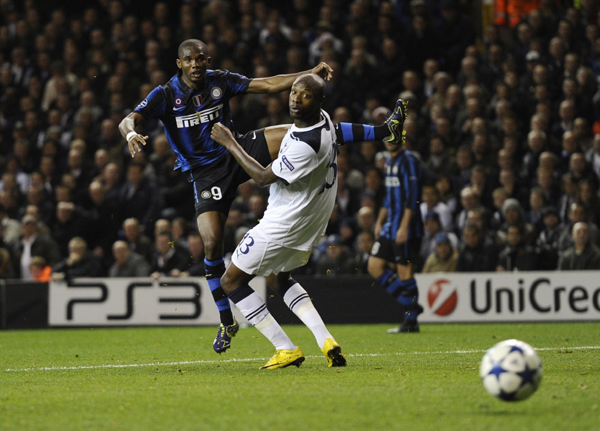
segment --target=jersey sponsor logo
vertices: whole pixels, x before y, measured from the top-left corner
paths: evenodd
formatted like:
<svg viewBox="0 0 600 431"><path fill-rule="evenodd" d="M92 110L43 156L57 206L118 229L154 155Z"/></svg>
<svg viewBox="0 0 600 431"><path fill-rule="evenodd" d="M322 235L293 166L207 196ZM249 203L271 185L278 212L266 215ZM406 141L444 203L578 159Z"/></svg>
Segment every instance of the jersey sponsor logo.
<svg viewBox="0 0 600 431"><path fill-rule="evenodd" d="M286 156L283 156L282 159L283 164L291 171L293 171L295 168L289 161Z"/></svg>
<svg viewBox="0 0 600 431"><path fill-rule="evenodd" d="M222 96L222 92L221 88L217 87L215 87L211 90L211 94L214 99L218 99Z"/></svg>
<svg viewBox="0 0 600 431"><path fill-rule="evenodd" d="M222 113L223 104L220 104L215 107L192 114L179 117L176 117L176 122L177 128L187 128L191 127L196 126L202 123L207 123L216 118L220 117Z"/></svg>
<svg viewBox="0 0 600 431"><path fill-rule="evenodd" d="M400 185L400 183L399 178L395 177L386 177L385 180L385 186L388 187L399 187Z"/></svg>
<svg viewBox="0 0 600 431"><path fill-rule="evenodd" d="M193 102L196 107L200 107L201 106L203 102L202 97L201 95L195 95L197 96L193 96L192 99Z"/></svg>

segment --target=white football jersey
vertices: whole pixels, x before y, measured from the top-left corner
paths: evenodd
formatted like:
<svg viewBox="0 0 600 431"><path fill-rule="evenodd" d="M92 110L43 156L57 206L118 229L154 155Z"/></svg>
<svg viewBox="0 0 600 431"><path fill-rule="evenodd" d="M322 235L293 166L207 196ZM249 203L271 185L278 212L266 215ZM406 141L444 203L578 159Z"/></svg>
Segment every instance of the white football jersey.
<svg viewBox="0 0 600 431"><path fill-rule="evenodd" d="M337 146L334 125L326 112L321 109L321 122L306 128L299 128L294 125L289 129L282 142L278 157L271 165L273 171L280 179L271 185L267 209L257 228L266 234L275 243L291 248L302 250L310 250L324 233L335 203L337 187L336 181L337 173Z"/></svg>

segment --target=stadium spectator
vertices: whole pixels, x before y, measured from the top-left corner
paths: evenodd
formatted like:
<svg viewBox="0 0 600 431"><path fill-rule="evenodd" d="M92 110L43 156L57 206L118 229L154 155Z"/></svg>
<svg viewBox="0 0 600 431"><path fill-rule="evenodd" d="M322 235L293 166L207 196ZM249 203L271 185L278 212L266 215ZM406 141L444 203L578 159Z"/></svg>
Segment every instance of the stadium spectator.
<svg viewBox="0 0 600 431"><path fill-rule="evenodd" d="M160 213L160 209L162 204L162 197L157 186L145 177L142 165L137 163L130 163L127 169L127 180L121 187L119 192L118 199L122 219L131 218L135 218L139 220L141 229L148 232L152 232L153 221L157 219Z"/></svg>
<svg viewBox="0 0 600 431"><path fill-rule="evenodd" d="M68 256L60 262L52 267L52 280L60 281L61 280L69 280L76 277L100 277L105 275L100 261L88 250L86 241L81 237L73 237L68 244Z"/></svg>
<svg viewBox="0 0 600 431"><path fill-rule="evenodd" d="M435 247L433 252L426 259L422 272L424 273L447 272L455 272L459 256L458 252L453 245L448 234L444 232L439 232L434 239Z"/></svg>
<svg viewBox="0 0 600 431"><path fill-rule="evenodd" d="M485 246L481 230L475 226L470 225L466 225L463 231L463 239L459 248L459 256L456 267L456 272L476 272L495 271L497 260L497 253L495 247Z"/></svg>
<svg viewBox="0 0 600 431"><path fill-rule="evenodd" d="M112 251L114 258L114 262L110 267L108 271L108 277L146 277L150 275L151 268L148 262L140 255L131 251L127 242L123 241L116 241L112 246Z"/></svg>
<svg viewBox="0 0 600 431"><path fill-rule="evenodd" d="M500 272L505 271L531 271L537 269L536 255L532 248L524 244L521 225L516 224L508 226L506 246L499 253L496 271Z"/></svg>
<svg viewBox="0 0 600 431"><path fill-rule="evenodd" d="M46 259L47 264L53 265L59 262L61 258L60 250L54 238L49 234L42 234L38 232L38 227L37 220L30 216L25 216L21 221L22 226L20 239L13 244L14 250L13 254L16 273L19 274L21 279L26 280L31 280L31 275L29 265L33 256L40 256Z"/></svg>
<svg viewBox="0 0 600 431"><path fill-rule="evenodd" d="M573 225L572 232L573 245L563 252L560 256L558 266L558 270L596 270L600 269L600 248L590 241L589 231L585 222L578 222Z"/></svg>
<svg viewBox="0 0 600 431"><path fill-rule="evenodd" d="M576 223L586 223L587 238L588 238L590 242L596 245L600 245L600 231L597 225L587 220L587 212L585 206L580 202L574 202L569 206L568 223L566 223L560 235L558 248L560 253L565 251L565 250L573 245L573 228Z"/></svg>
<svg viewBox="0 0 600 431"><path fill-rule="evenodd" d="M10 218L7 214L2 204L0 204L0 227L2 230L2 240L4 244L11 244L15 243L18 239L21 233L21 223L17 220Z"/></svg>
<svg viewBox="0 0 600 431"><path fill-rule="evenodd" d="M373 246L375 241L373 233L365 231L358 233L356 240L356 243L354 249L354 267L359 274L368 274L368 260Z"/></svg>
<svg viewBox="0 0 600 431"><path fill-rule="evenodd" d="M30 263L29 267L32 278L32 280L39 282L44 282L46 283L51 281L52 268L48 265L43 257L39 256L33 256Z"/></svg>
<svg viewBox="0 0 600 431"><path fill-rule="evenodd" d="M173 270L177 270L176 273L187 270L188 264L188 257L186 253L179 248L172 246L172 237L170 232L162 231L156 235L155 244L155 251L152 258L151 267L153 277L164 276L169 276Z"/></svg>
<svg viewBox="0 0 600 431"><path fill-rule="evenodd" d="M458 246L458 239L453 232L446 232L444 230L441 224L439 214L432 210L431 210L426 213L424 221L424 233L421 245L420 256L423 262L435 251L435 239L437 234L445 232L446 233L455 250Z"/></svg>
<svg viewBox="0 0 600 431"><path fill-rule="evenodd" d="M171 272L172 276L186 277L191 276L199 277L205 275L204 254L204 245L200 236L197 232L192 232L187 237L188 248L190 255L188 266L185 271L179 272L175 270Z"/></svg>
<svg viewBox="0 0 600 431"><path fill-rule="evenodd" d="M322 254L316 263L315 274L322 275L339 275L356 273L356 266L349 249L344 243L343 238L339 235L331 235L327 237L326 243L326 253Z"/></svg>
<svg viewBox="0 0 600 431"><path fill-rule="evenodd" d="M553 270L557 268L559 252L559 239L564 227L560 221L558 210L554 207L545 207L542 211L543 230L539 234L536 241L536 251L538 255L538 269L543 270Z"/></svg>
<svg viewBox="0 0 600 431"><path fill-rule="evenodd" d="M66 257L69 253L69 244L71 239L75 237L86 237L90 233L89 228L90 221L85 213L72 202L59 202L56 207L56 219L51 228L52 234L59 246L60 252L62 257Z"/></svg>
<svg viewBox="0 0 600 431"><path fill-rule="evenodd" d="M139 221L134 218L129 218L124 221L122 226L124 239L128 242L129 246L132 251L140 255L150 263L154 252L154 247L150 239L140 229Z"/></svg>

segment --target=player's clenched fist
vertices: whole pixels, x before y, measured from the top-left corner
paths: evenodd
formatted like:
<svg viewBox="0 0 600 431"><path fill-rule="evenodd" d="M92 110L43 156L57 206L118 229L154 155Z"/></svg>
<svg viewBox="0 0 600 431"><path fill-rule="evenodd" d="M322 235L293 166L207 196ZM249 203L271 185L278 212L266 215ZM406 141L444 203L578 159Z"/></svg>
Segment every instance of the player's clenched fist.
<svg viewBox="0 0 600 431"><path fill-rule="evenodd" d="M216 142L228 148L231 143L234 142L234 138L230 130L221 123L215 123L211 131L211 138Z"/></svg>

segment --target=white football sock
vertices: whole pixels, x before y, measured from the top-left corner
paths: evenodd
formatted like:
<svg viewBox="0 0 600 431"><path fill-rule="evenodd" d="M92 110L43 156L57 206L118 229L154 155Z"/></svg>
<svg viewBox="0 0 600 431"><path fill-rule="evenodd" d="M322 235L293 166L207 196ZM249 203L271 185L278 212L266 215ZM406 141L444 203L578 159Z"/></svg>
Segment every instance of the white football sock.
<svg viewBox="0 0 600 431"><path fill-rule="evenodd" d="M302 286L298 282L288 289L283 298L286 304L311 331L314 335L319 346L322 349L327 338L334 338L327 329L319 314L313 304L308 294Z"/></svg>
<svg viewBox="0 0 600 431"><path fill-rule="evenodd" d="M295 345L272 316L268 310L266 304L258 294L253 292L240 301L235 303L237 307L250 323L254 326L275 346L276 350L286 349L289 350L295 350L297 346Z"/></svg>

